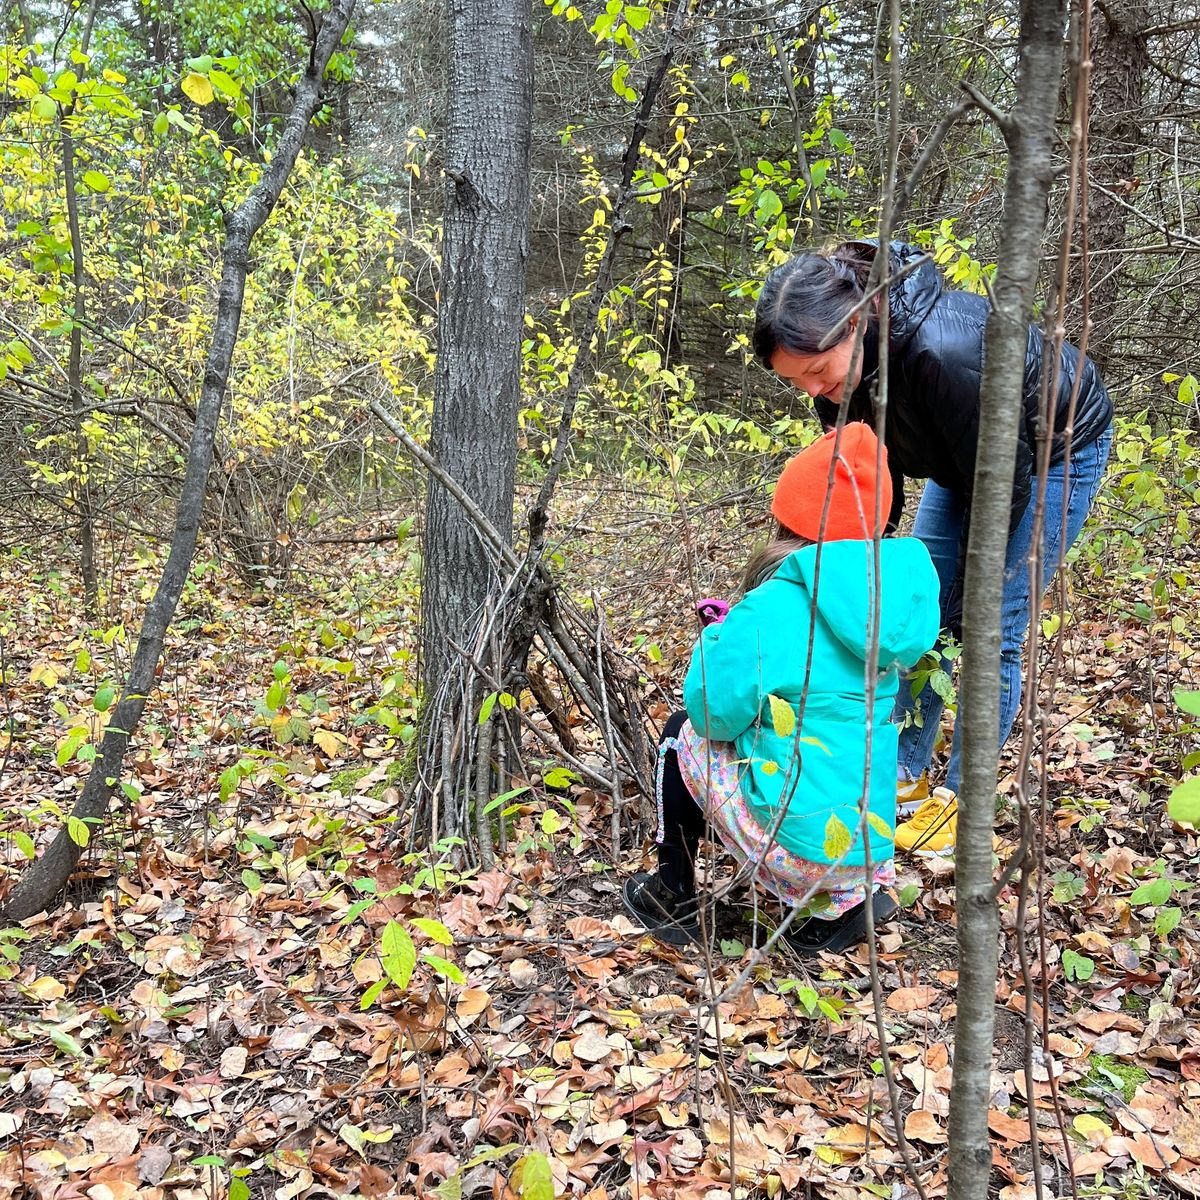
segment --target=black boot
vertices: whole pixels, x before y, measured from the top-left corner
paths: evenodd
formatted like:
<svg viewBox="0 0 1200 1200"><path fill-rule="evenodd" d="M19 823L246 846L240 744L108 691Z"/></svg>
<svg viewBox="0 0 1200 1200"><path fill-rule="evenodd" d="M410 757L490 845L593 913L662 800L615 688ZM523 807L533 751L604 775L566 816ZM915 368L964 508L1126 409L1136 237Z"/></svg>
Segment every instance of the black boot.
<svg viewBox="0 0 1200 1200"><path fill-rule="evenodd" d="M700 937L695 896L685 896L675 893L665 885L658 874L638 873L625 882L623 893L624 907L629 914L659 940L674 945L685 945L691 942L698 942Z"/></svg>
<svg viewBox="0 0 1200 1200"><path fill-rule="evenodd" d="M831 921L812 917L784 935L784 939L799 955L816 955L822 952L842 952L866 940L866 911L864 902ZM899 906L886 891L878 890L873 895L873 913L876 926L893 917Z"/></svg>

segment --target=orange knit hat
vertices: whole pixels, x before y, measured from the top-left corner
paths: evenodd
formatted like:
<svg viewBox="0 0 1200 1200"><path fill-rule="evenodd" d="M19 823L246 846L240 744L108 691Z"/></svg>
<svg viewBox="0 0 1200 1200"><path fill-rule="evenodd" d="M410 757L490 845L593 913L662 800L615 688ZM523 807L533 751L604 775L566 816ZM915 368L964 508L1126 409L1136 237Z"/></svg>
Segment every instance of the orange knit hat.
<svg viewBox="0 0 1200 1200"><path fill-rule="evenodd" d="M877 478L876 468L878 441L872 429L862 422L850 422L842 431L837 463L823 541L871 540L875 534L876 486L881 493L882 527L886 524L891 508L893 492L885 448L883 459L883 475ZM830 463L833 457L837 431L833 430L807 447L788 461L777 484L772 503L772 514L791 532L812 542L818 540L828 487Z"/></svg>

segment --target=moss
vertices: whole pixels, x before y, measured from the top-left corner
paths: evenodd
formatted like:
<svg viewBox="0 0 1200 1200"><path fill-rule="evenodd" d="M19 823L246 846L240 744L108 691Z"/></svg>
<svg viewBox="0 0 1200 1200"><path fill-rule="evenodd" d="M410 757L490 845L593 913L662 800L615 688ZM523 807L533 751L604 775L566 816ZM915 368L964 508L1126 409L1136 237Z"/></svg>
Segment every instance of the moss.
<svg viewBox="0 0 1200 1200"><path fill-rule="evenodd" d="M355 784L373 768L369 765L360 767L346 768L332 775L329 784L329 789L339 791L344 795L348 795L353 792Z"/></svg>
<svg viewBox="0 0 1200 1200"><path fill-rule="evenodd" d="M385 769L384 778L371 789L369 794L376 799L382 799L387 788L396 787L405 775L406 763L404 759L396 759L389 763Z"/></svg>
<svg viewBox="0 0 1200 1200"><path fill-rule="evenodd" d="M1107 1055L1095 1055L1090 1058L1088 1072L1072 1091L1077 1095L1087 1096L1087 1089L1101 1089L1111 1091L1118 1087L1126 1103L1131 1102L1139 1087L1150 1079L1147 1071L1142 1068Z"/></svg>

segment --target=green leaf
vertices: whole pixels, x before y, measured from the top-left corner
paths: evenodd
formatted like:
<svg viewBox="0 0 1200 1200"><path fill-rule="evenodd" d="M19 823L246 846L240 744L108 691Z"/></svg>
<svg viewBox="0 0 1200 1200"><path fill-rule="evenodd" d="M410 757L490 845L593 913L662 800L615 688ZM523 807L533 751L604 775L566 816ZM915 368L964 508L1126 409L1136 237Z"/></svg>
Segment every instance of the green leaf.
<svg viewBox="0 0 1200 1200"><path fill-rule="evenodd" d="M529 1151L514 1168L510 1182L514 1183L521 1200L554 1200L553 1177L549 1161L545 1154L535 1151Z"/></svg>
<svg viewBox="0 0 1200 1200"><path fill-rule="evenodd" d="M823 851L827 859L835 861L841 858L849 851L852 841L850 830L835 814L831 814L825 828Z"/></svg>
<svg viewBox="0 0 1200 1200"><path fill-rule="evenodd" d="M1200 716L1200 691L1186 691L1177 687L1173 692L1176 705L1185 712L1191 715Z"/></svg>
<svg viewBox="0 0 1200 1200"><path fill-rule="evenodd" d="M808 986L804 986L795 989L795 996L810 1017L816 1012L820 998L816 990Z"/></svg>
<svg viewBox="0 0 1200 1200"><path fill-rule="evenodd" d="M466 977L458 965L440 956L429 953L423 953L422 960L427 964L438 974L456 984L462 985L466 983Z"/></svg>
<svg viewBox="0 0 1200 1200"><path fill-rule="evenodd" d="M58 111L58 106L52 98L46 95L40 95L33 100L31 105L33 114L41 120L53 120Z"/></svg>
<svg viewBox="0 0 1200 1200"><path fill-rule="evenodd" d="M416 961L416 952L411 937L405 929L393 919L388 921L383 931L381 939L381 962L389 978L400 989L406 988L411 978Z"/></svg>
<svg viewBox="0 0 1200 1200"><path fill-rule="evenodd" d="M1062 954L1062 964L1068 979L1080 982L1084 982L1091 977L1095 969L1095 964L1093 960L1070 949L1065 949Z"/></svg>
<svg viewBox="0 0 1200 1200"><path fill-rule="evenodd" d="M648 6L636 5L626 5L623 10L623 18L630 27L636 31L644 29L651 17L651 10Z"/></svg>
<svg viewBox="0 0 1200 1200"><path fill-rule="evenodd" d="M265 698L265 704L271 711L278 711L283 705L287 696L287 685L276 679L269 688Z"/></svg>
<svg viewBox="0 0 1200 1200"><path fill-rule="evenodd" d="M61 1029L52 1028L47 1031L50 1039L56 1048L63 1053L76 1058L83 1056L83 1048L77 1040Z"/></svg>
<svg viewBox="0 0 1200 1200"><path fill-rule="evenodd" d="M491 812L496 808L508 803L516 797L530 790L529 785L525 785L506 792L496 797L487 804L484 810L485 814Z"/></svg>
<svg viewBox="0 0 1200 1200"><path fill-rule="evenodd" d="M909 907L916 901L920 894L920 885L910 883L905 885L899 892L899 902L902 907Z"/></svg>
<svg viewBox="0 0 1200 1200"><path fill-rule="evenodd" d="M388 983L388 978L384 978L377 981L370 986L363 995L360 1002L360 1010L364 1011L370 1008L378 998Z"/></svg>
<svg viewBox="0 0 1200 1200"><path fill-rule="evenodd" d="M81 847L87 847L90 839L90 830L86 822L79 818L69 815L66 823L68 834L73 843Z"/></svg>
<svg viewBox="0 0 1200 1200"><path fill-rule="evenodd" d="M478 725L482 726L487 723L498 699L498 692L491 692L485 697L480 706L478 718Z"/></svg>
<svg viewBox="0 0 1200 1200"><path fill-rule="evenodd" d="M25 858L32 860L36 857L36 847L34 842L30 835L22 831L17 830L12 834L15 844Z"/></svg>
<svg viewBox="0 0 1200 1200"><path fill-rule="evenodd" d="M545 786L552 789L565 789L578 778L573 772L564 767L556 767L545 773L542 780Z"/></svg>
<svg viewBox="0 0 1200 1200"><path fill-rule="evenodd" d="M156 136L161 137L166 134L169 128L170 124L166 113L160 112L155 116L152 127L153 132Z"/></svg>
<svg viewBox="0 0 1200 1200"><path fill-rule="evenodd" d="M1155 917L1154 927L1155 935L1164 940L1178 927L1182 919L1182 909L1176 906L1162 908Z"/></svg>
<svg viewBox="0 0 1200 1200"><path fill-rule="evenodd" d="M209 1154L191 1160L191 1165L196 1166L207 1166L224 1167L226 1163L223 1157L213 1154Z"/></svg>
<svg viewBox="0 0 1200 1200"><path fill-rule="evenodd" d="M85 727L77 726L71 730L56 754L56 761L58 766L63 767L74 758L80 746L87 740L88 731Z"/></svg>
<svg viewBox="0 0 1200 1200"><path fill-rule="evenodd" d="M1188 778L1173 789L1168 801L1168 815L1172 821L1200 826L1200 774Z"/></svg>
<svg viewBox="0 0 1200 1200"><path fill-rule="evenodd" d="M777 193L771 189L764 189L759 196L756 207L756 218L759 224L765 225L771 223L783 211L783 204Z"/></svg>
<svg viewBox="0 0 1200 1200"><path fill-rule="evenodd" d="M263 884L262 878L256 871L246 868L241 873L241 878L248 891L253 894L258 892L262 888Z"/></svg>
<svg viewBox="0 0 1200 1200"><path fill-rule="evenodd" d="M90 169L83 172L82 181L87 188L96 193L103 193L110 190L111 184L107 176L98 170Z"/></svg>
<svg viewBox="0 0 1200 1200"><path fill-rule="evenodd" d="M636 93L625 81L629 68L629 62L621 62L613 72L611 78L611 86L616 94L627 101L633 102L637 97Z"/></svg>
<svg viewBox="0 0 1200 1200"><path fill-rule="evenodd" d="M96 712L101 713L106 712L111 706L116 695L115 689L111 685L105 684L100 687L96 692L93 699L93 707Z"/></svg>
<svg viewBox="0 0 1200 1200"><path fill-rule="evenodd" d="M208 77L215 88L231 99L238 99L242 94L241 85L227 73L218 69L209 70Z"/></svg>
<svg viewBox="0 0 1200 1200"><path fill-rule="evenodd" d="M794 734L796 726L796 719L795 712L790 703L771 693L767 698L769 703L772 726L776 735L782 738L788 738Z"/></svg>
<svg viewBox="0 0 1200 1200"><path fill-rule="evenodd" d="M441 922L433 919L417 917L411 920L411 924L429 937L438 944L448 946L453 945L454 938L450 930Z"/></svg>
<svg viewBox="0 0 1200 1200"><path fill-rule="evenodd" d="M564 823L563 819L557 810L548 808L542 814L540 821L541 829L547 836L552 837L563 828Z"/></svg>
<svg viewBox="0 0 1200 1200"><path fill-rule="evenodd" d="M1162 877L1140 885L1130 896L1131 903L1135 905L1149 905L1158 906L1170 899L1172 888L1170 878Z"/></svg>
<svg viewBox="0 0 1200 1200"><path fill-rule="evenodd" d="M228 1191L228 1200L249 1200L251 1194L249 1186L244 1179L239 1178L235 1178L231 1180Z"/></svg>
<svg viewBox="0 0 1200 1200"><path fill-rule="evenodd" d="M212 102L214 98L213 86L207 77L192 70L183 80L181 86L184 94L196 104L200 106L204 106Z"/></svg>
<svg viewBox="0 0 1200 1200"><path fill-rule="evenodd" d="M871 828L883 838L889 840L894 840L894 833L891 827L883 819L873 812L867 812L867 821Z"/></svg>
<svg viewBox="0 0 1200 1200"><path fill-rule="evenodd" d="M240 783L243 775L239 765L235 764L221 773L219 777L219 794L221 802L225 802L236 790Z"/></svg>

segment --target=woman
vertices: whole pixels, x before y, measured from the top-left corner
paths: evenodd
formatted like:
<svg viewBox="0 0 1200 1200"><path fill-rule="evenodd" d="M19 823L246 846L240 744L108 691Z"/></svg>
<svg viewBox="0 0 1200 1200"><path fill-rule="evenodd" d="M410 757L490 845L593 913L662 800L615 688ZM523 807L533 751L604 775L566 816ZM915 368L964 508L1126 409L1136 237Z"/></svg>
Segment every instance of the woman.
<svg viewBox="0 0 1200 1200"><path fill-rule="evenodd" d="M942 625L955 638L960 635L962 587L978 439L983 342L990 303L983 296L946 289L940 272L919 247L891 242L888 342L880 348L876 302L863 305L866 281L878 248L873 242L847 242L828 254L805 252L772 271L763 286L756 309L753 348L762 364L812 397L823 424L833 426L841 404L848 405L847 420L873 423L872 389L882 352L888 360L888 404L885 439L894 486L889 528L895 528L904 507L904 478L927 479L912 531L927 546L940 578ZM1102 479L1111 443L1112 404L1095 364L1066 343L1060 352L1046 499L1043 564L1046 586L1083 526ZM1044 346L1040 328L1029 326L1020 422L1003 589L1000 746L1007 740L1021 700L1022 649L1031 609L1028 557L1033 536L1037 426ZM944 786L929 793L927 775L940 725L941 701L928 683L916 699L903 687L895 709L900 731L897 796L901 813L916 812L896 832L896 846L911 853L944 854L953 851L961 770L960 740L956 729ZM1070 399L1077 386L1068 465L1065 459ZM858 322L864 321L861 355L853 362Z"/></svg>

